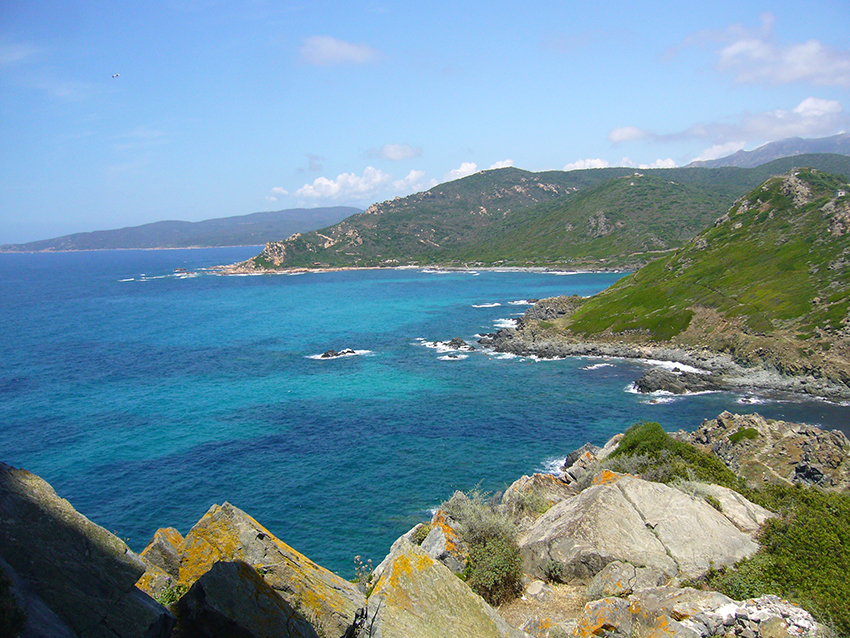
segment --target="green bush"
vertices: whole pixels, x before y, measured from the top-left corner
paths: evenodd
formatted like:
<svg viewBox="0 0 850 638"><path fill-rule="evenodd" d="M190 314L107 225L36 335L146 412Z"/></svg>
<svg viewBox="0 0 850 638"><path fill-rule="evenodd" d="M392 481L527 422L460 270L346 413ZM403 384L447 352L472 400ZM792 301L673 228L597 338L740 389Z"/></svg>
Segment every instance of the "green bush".
<svg viewBox="0 0 850 638"><path fill-rule="evenodd" d="M517 529L514 523L497 509L495 503L488 494L476 489L466 493L456 492L449 501L443 503L440 508L456 523L455 530L468 548L467 565L462 576L470 587L492 605L499 605L517 596L521 590L521 559L517 544Z"/></svg>
<svg viewBox="0 0 850 638"><path fill-rule="evenodd" d="M850 579L846 578L850 571L850 495L823 492L814 487L786 486L770 486L761 490L747 492L748 498L778 513L778 517L767 522L760 537L762 547L755 556L736 565L736 569L714 574L709 586L737 599L768 593L785 596L808 610L820 621L832 625L840 635L850 635Z"/></svg>
<svg viewBox="0 0 850 638"><path fill-rule="evenodd" d="M608 467L616 471L626 471L639 474L646 479L669 484L677 480L695 480L717 484L738 490L743 489L744 483L716 457L705 453L693 446L670 437L657 422L642 422L634 425L627 429L618 447L610 456L611 462ZM627 469L618 469L618 465Z"/></svg>
<svg viewBox="0 0 850 638"><path fill-rule="evenodd" d="M759 432L754 428L740 428L729 437L730 442L736 444L744 439L754 440L759 437Z"/></svg>
<svg viewBox="0 0 850 638"><path fill-rule="evenodd" d="M430 523L426 523L421 525L416 529L412 535L411 540L414 544L421 546L425 539L428 535L432 529L432 525Z"/></svg>
<svg viewBox="0 0 850 638"><path fill-rule="evenodd" d="M497 606L514 598L522 591L522 580L521 559L516 543L499 538L493 538L482 543L475 544L470 547L467 575L467 582L471 588L484 598L490 605Z"/></svg>

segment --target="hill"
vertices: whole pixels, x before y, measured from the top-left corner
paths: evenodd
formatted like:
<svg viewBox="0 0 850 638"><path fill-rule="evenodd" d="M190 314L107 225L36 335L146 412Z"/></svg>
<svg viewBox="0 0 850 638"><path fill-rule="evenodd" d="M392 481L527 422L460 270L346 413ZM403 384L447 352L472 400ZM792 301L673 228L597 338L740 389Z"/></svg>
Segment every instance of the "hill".
<svg viewBox="0 0 850 638"><path fill-rule="evenodd" d="M563 300L561 310L524 323L522 330L540 340L545 332L546 339L673 347L729 355L735 363L753 369L772 371L787 377L805 376L820 380L820 391L850 396L850 188L845 177L808 169L796 169L769 179L740 199L710 227L673 253L650 263L589 300Z"/></svg>
<svg viewBox="0 0 850 638"><path fill-rule="evenodd" d="M675 250L710 223L743 194L773 174L781 173L801 162L828 171L850 174L850 156L824 154L784 158L750 170L732 167L635 170L630 167L534 173L514 168L488 170L410 196L376 204L334 226L268 244L261 254L240 266L247 270L326 267L417 265L470 266L548 266L603 269L631 269L644 265L665 251Z"/></svg>
<svg viewBox="0 0 850 638"><path fill-rule="evenodd" d="M797 155L819 153L850 154L850 134L839 134L834 136L810 139L797 137L789 138L766 144L751 151L739 151L731 155L713 160L701 161L695 161L688 165L692 167L719 167L724 166L755 167L776 159Z"/></svg>
<svg viewBox="0 0 850 638"><path fill-rule="evenodd" d="M44 240L26 243L0 246L0 252L24 252L127 249L172 248L259 245L299 232L304 232L336 223L348 216L362 211L349 207L331 207L310 209L293 209L206 220L201 222L163 221L127 228L80 233Z"/></svg>

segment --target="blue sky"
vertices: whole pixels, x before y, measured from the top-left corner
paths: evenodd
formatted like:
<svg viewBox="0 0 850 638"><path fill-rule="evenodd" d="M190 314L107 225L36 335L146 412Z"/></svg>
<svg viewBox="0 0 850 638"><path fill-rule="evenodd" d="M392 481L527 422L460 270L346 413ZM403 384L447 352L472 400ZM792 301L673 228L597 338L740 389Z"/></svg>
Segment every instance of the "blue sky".
<svg viewBox="0 0 850 638"><path fill-rule="evenodd" d="M480 170L508 165L534 171L603 166L682 166L697 158L714 158L790 136L820 137L848 131L850 101L850 4L846 0L798 2L554 2L434 1L268 2L261 0L88 1L83 3L7 0L0 3L0 243L22 242L91 230L116 228L169 219L192 221L269 210L330 205L366 206Z"/></svg>

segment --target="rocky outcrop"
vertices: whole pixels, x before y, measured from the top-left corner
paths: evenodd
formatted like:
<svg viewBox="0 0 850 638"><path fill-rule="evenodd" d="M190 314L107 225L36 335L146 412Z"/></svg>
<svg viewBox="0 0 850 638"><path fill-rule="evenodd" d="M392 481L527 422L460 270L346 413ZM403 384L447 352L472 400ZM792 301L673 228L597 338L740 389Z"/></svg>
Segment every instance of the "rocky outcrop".
<svg viewBox="0 0 850 638"><path fill-rule="evenodd" d="M850 440L839 430L825 431L813 426L763 418L758 414L736 415L725 411L715 419L704 421L698 429L691 433L680 432L676 436L719 458L733 471L742 476L754 487L768 483L816 485L823 488L844 491L850 489Z"/></svg>
<svg viewBox="0 0 850 638"><path fill-rule="evenodd" d="M578 619L573 634L574 638L588 638L602 635L619 638L638 635L655 637L700 638L711 636L739 636L743 638L786 638L815 635L819 627L808 612L775 596L768 596L737 602L716 592L682 588L659 587L640 590L625 597L609 597L589 602Z"/></svg>
<svg viewBox="0 0 850 638"><path fill-rule="evenodd" d="M368 614L364 624L365 635L375 638L444 638L448 636L467 636L479 638L527 638L527 634L509 626L487 603L441 563L402 537L394 545L384 564L368 603Z"/></svg>
<svg viewBox="0 0 850 638"><path fill-rule="evenodd" d="M97 638L135 637L142 638L166 637L170 635L175 620L168 611L134 585L145 570L144 562L120 539L79 513L65 500L58 496L51 486L34 474L0 463L0 554L23 583L76 635Z"/></svg>
<svg viewBox="0 0 850 638"><path fill-rule="evenodd" d="M727 517L702 499L665 485L604 470L595 480L595 484L574 497L556 505L539 519L519 542L525 572L539 576L555 573L565 582L573 581L588 582L609 563L616 560L658 570L668 577L693 578L713 567L730 565L757 552L758 544Z"/></svg>
<svg viewBox="0 0 850 638"><path fill-rule="evenodd" d="M568 484L580 484L591 476L596 473L599 462L607 458L618 446L624 434L620 433L611 438L602 448L589 443L570 453L565 459L561 467L559 476L560 480Z"/></svg>
<svg viewBox="0 0 850 638"><path fill-rule="evenodd" d="M642 393L666 392L679 395L688 393L713 391L721 388L721 384L711 375L695 373L674 368L670 370L659 368L653 368L645 373L642 377L635 382L635 388Z"/></svg>
<svg viewBox="0 0 850 638"><path fill-rule="evenodd" d="M365 598L354 585L315 563L281 541L246 513L228 503L212 506L183 539L178 542L179 535L161 529L143 554L168 557L152 571L174 568L173 554L179 557L179 572L170 586L191 587L195 592L185 603L196 622L208 617L219 621L240 608L243 601L252 597L275 602L261 605L269 618L277 614L278 624L299 626L305 618L319 634L342 636L352 623L357 610L365 606ZM220 594L227 598L215 602L214 613L202 601L210 598L212 583L231 583ZM147 575L139 583L140 587L156 586L160 581ZM214 574L206 576L218 563L230 563L232 567L219 567ZM272 594L278 597L280 602L268 597ZM275 635L258 632L256 636ZM255 576L259 576L264 584L260 585ZM298 611L298 617L292 616L292 610ZM165 573L173 577L173 571Z"/></svg>

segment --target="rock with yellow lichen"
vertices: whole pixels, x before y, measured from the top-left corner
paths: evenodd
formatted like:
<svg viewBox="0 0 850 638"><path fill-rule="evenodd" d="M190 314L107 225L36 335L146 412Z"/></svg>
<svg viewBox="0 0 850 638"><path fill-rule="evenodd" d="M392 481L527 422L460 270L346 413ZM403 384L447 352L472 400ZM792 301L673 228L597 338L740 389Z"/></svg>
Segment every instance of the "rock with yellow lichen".
<svg viewBox="0 0 850 638"><path fill-rule="evenodd" d="M228 614L226 610L247 609L245 599L254 599L264 613L270 616L280 613L279 623L292 624L291 610L296 610L299 619L308 621L319 635L342 636L353 622L357 610L365 606L365 598L354 585L315 563L281 541L246 513L226 502L221 506L213 505L184 538L167 530L160 530L143 553L154 565L139 582L139 586L155 588L162 585L161 573L170 568L173 580L168 587L192 588L194 599L209 598L214 587L222 587L218 597L232 597L231 606L219 602L215 611L205 610L202 604L189 598L180 608L192 612L195 625L207 618L215 618L217 623ZM206 576L217 564L232 563L249 566L252 572L246 581L244 567L218 567L213 575ZM255 633L245 635L274 636L279 634L263 632L262 626L276 626L272 622L253 625ZM180 558L177 574L173 573L173 554ZM259 577L265 585L260 586L255 577ZM272 594L281 600L272 603ZM233 623L241 623L238 618L232 617ZM169 557L166 562L155 557ZM310 635L302 632L292 636Z"/></svg>
<svg viewBox="0 0 850 638"><path fill-rule="evenodd" d="M527 634L510 626L479 596L442 564L402 537L396 542L387 558L381 565L380 574L368 602L368 615L364 624L365 635L375 638L444 638L448 636L467 636L479 638L528 638Z"/></svg>

